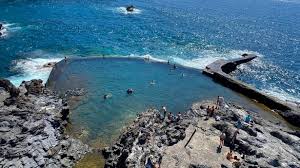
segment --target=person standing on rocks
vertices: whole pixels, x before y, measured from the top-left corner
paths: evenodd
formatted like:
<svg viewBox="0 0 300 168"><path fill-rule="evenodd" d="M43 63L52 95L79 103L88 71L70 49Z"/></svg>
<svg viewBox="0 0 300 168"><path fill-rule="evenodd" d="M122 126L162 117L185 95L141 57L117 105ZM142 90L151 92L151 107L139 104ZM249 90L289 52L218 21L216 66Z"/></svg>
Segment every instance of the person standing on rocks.
<svg viewBox="0 0 300 168"><path fill-rule="evenodd" d="M163 119L165 119L167 113L167 109L166 106L162 106L163 115Z"/></svg>
<svg viewBox="0 0 300 168"><path fill-rule="evenodd" d="M237 129L237 130L241 129L243 125L240 118L239 120L238 118L238 120L235 125Z"/></svg>
<svg viewBox="0 0 300 168"><path fill-rule="evenodd" d="M244 120L245 122L246 123L250 125L251 127L252 125L252 118L250 114L249 115L249 111L248 113Z"/></svg>
<svg viewBox="0 0 300 168"><path fill-rule="evenodd" d="M178 122L182 119L181 112L178 112L176 119L177 123Z"/></svg>
<svg viewBox="0 0 300 168"><path fill-rule="evenodd" d="M234 133L231 140L231 144L234 144L237 137L237 134L239 134L239 130L237 129Z"/></svg>
<svg viewBox="0 0 300 168"><path fill-rule="evenodd" d="M219 109L225 107L225 102L223 97L219 96L217 98L216 109Z"/></svg>
<svg viewBox="0 0 300 168"><path fill-rule="evenodd" d="M224 143L226 136L225 132L223 131L220 136L220 142L219 149L223 149L222 148L224 145Z"/></svg>

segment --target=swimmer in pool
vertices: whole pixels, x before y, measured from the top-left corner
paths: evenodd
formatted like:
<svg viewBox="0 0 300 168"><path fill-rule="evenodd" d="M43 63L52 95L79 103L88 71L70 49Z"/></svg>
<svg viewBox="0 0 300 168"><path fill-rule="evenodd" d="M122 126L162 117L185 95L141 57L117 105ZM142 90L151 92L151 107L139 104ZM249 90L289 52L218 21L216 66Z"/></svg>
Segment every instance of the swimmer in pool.
<svg viewBox="0 0 300 168"><path fill-rule="evenodd" d="M102 97L105 99L111 98L112 96L112 94L110 93L106 94Z"/></svg>
<svg viewBox="0 0 300 168"><path fill-rule="evenodd" d="M155 85L156 84L155 81L156 80L152 80L150 83L150 85Z"/></svg>

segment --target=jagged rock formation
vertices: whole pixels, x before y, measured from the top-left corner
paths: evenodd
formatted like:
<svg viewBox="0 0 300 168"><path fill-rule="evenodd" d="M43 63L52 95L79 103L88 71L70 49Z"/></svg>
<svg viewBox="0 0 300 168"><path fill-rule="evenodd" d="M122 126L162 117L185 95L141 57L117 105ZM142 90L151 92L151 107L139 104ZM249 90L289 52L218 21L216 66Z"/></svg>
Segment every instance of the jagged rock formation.
<svg viewBox="0 0 300 168"><path fill-rule="evenodd" d="M104 150L103 153L106 158L106 167L144 167L146 162L149 158L154 163L161 163L161 167L167 168L196 167L235 167L233 163L226 159L226 155L229 151L229 146L233 149L235 153L240 159L241 167L249 167L253 168L264 167L285 167L296 168L300 167L300 142L299 131L295 131L263 119L258 114L250 112L239 106L232 104L225 108L219 109L216 114L220 117L220 121L216 121L215 118L207 118L206 108L209 103L211 107L211 102L203 102L194 104L192 108L182 115L182 121L169 124L161 121L159 112L155 110L150 110L139 115L132 125L122 134L116 144L111 147ZM254 126L243 125L239 131L235 140L233 142L234 132L238 129L234 126L238 120L242 120L248 112L253 116L254 122ZM219 141L219 137L222 131L226 133L225 146L218 152ZM192 137L194 130L196 131ZM240 158L244 155L243 159Z"/></svg>
<svg viewBox="0 0 300 168"><path fill-rule="evenodd" d="M68 110L68 106L62 102L62 100L48 90L45 90L41 80L34 80L26 82L23 82L19 88L14 87L8 80L0 80L0 163L0 167L66 167L70 167L86 153L90 150L89 147L83 144L79 141L71 138L63 134L65 124L67 123L66 118L62 112ZM4 102L14 97L14 101L8 104Z"/></svg>
<svg viewBox="0 0 300 168"><path fill-rule="evenodd" d="M152 156L153 162L160 162L163 154L163 150L162 149L166 146L171 146L181 140L185 138L185 130L189 124L190 120L186 120L180 119L172 121L168 119L163 120L161 114L156 110L151 109L140 114L134 122L120 137L117 143L111 147L106 148L103 150L103 154L106 159L105 167L137 167L143 167L147 159Z"/></svg>

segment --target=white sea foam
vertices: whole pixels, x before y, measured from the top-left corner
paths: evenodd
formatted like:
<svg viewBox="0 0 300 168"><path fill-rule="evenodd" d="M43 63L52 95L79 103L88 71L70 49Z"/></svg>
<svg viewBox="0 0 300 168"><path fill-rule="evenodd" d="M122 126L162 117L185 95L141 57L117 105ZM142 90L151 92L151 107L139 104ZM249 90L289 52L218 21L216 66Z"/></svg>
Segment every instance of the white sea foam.
<svg viewBox="0 0 300 168"><path fill-rule="evenodd" d="M10 31L11 32L15 32L21 29L22 28L16 25L18 24L12 23L3 23L3 29L1 30L0 31L2 33L2 37L8 37Z"/></svg>
<svg viewBox="0 0 300 168"><path fill-rule="evenodd" d="M126 14L124 15L131 14L139 14L143 11L142 10L135 8L134 9L132 12L128 12L126 9L126 7L118 7L113 10L119 13Z"/></svg>
<svg viewBox="0 0 300 168"><path fill-rule="evenodd" d="M184 59L177 57L170 57L172 61L173 61L184 66L200 69L204 69L207 65L217 60L222 59L232 59L241 57L242 54L247 53L255 54L261 57L262 57L262 55L256 52L245 50L232 50L225 52L221 52L214 50L204 50L199 53L199 57L198 58L188 59Z"/></svg>
<svg viewBox="0 0 300 168"><path fill-rule="evenodd" d="M14 63L14 65L12 69L13 70L19 73L18 75L12 76L8 78L14 85L18 86L20 85L22 81L26 80L27 81L33 79L41 79L45 82L46 82L52 69L53 68L48 67L48 68L42 66L45 64L51 62L57 62L63 59L61 58L29 58L27 59L15 60Z"/></svg>
<svg viewBox="0 0 300 168"><path fill-rule="evenodd" d="M169 57L169 60L183 66L190 67L198 69L203 69L209 64L219 59L232 59L241 57L241 55L245 53L249 53L254 54L259 56L259 58L252 61L251 65L256 65L253 67L243 64L239 69L243 70L243 73L248 73L248 76L252 76L254 79L265 83L259 90L272 96L276 97L281 100L285 101L300 102L300 99L294 96L280 88L269 85L269 81L271 77L275 77L273 76L271 71L270 74L265 74L264 71L268 71L268 66L270 69L272 71L277 67L270 67L274 65L272 65L264 63L261 58L264 57L262 54L252 51L246 50L230 50L226 52L221 52L213 50L203 50L200 54L198 58L189 59L185 59L177 57ZM148 54L140 56L132 54L131 57L149 58L156 61L161 62L167 62L167 59L162 59ZM291 87L288 92L296 92ZM257 71L262 71L260 75Z"/></svg>
<svg viewBox="0 0 300 168"><path fill-rule="evenodd" d="M140 55L130 54L129 57L135 57L139 58L148 59L158 62L167 62L167 60L158 58L153 56L149 54L144 55Z"/></svg>
<svg viewBox="0 0 300 168"><path fill-rule="evenodd" d="M272 96L276 97L281 100L284 101L300 102L300 98L296 96L298 91L299 91L299 86L293 82L298 79L297 78L294 73L280 67L269 62L263 61L263 60L259 58L254 60L247 64L243 64L237 68L242 71L242 75L246 75L247 77L251 76L251 80L261 82L259 90ZM292 80L288 80L292 78L294 79Z"/></svg>
<svg viewBox="0 0 300 168"><path fill-rule="evenodd" d="M273 1L277 1L285 3L293 3L300 4L300 0L275 0Z"/></svg>
<svg viewBox="0 0 300 168"><path fill-rule="evenodd" d="M294 96L293 96L280 88L276 87L272 87L268 89L262 89L262 93L263 92L269 95L277 98L283 101L286 101L288 103L294 103L296 102L300 103L300 102L299 98L298 98Z"/></svg>

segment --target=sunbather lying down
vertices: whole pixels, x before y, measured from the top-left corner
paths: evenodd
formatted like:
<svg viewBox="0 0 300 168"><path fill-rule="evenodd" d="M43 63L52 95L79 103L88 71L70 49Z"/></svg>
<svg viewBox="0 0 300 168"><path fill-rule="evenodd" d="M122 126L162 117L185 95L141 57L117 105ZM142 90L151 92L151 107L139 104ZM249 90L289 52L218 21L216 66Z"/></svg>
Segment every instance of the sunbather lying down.
<svg viewBox="0 0 300 168"><path fill-rule="evenodd" d="M235 155L234 155L232 150L229 150L231 151L227 153L226 158L231 162L232 162L233 167L238 168L241 166L240 159Z"/></svg>

